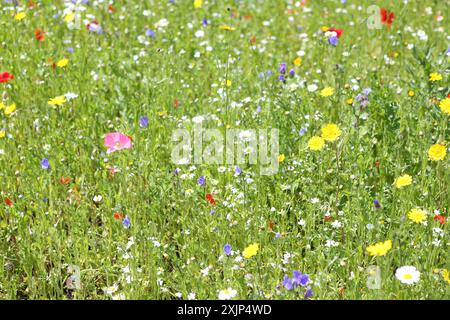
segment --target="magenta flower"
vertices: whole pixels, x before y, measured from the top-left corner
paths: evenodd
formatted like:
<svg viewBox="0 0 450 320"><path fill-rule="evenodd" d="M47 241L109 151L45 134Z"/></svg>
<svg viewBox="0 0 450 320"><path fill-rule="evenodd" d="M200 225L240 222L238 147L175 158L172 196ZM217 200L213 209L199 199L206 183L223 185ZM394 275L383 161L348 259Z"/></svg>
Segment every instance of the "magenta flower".
<svg viewBox="0 0 450 320"><path fill-rule="evenodd" d="M104 146L108 148L107 153L107 154L124 149L131 149L132 147L132 141L131 137L119 132L116 132L112 133L107 133L104 139Z"/></svg>

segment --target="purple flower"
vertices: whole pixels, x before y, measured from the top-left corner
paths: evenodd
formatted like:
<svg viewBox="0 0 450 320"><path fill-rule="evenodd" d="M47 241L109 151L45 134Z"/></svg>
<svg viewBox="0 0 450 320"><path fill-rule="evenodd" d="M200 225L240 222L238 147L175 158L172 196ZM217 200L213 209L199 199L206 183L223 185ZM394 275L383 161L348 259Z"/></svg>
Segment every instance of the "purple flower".
<svg viewBox="0 0 450 320"><path fill-rule="evenodd" d="M334 46L338 46L337 45L339 41L337 37L335 36L331 36L328 40L329 43Z"/></svg>
<svg viewBox="0 0 450 320"><path fill-rule="evenodd" d="M446 53L447 56L450 56L450 47L448 47Z"/></svg>
<svg viewBox="0 0 450 320"><path fill-rule="evenodd" d="M202 21L202 24L205 28L208 24L208 21L205 17Z"/></svg>
<svg viewBox="0 0 450 320"><path fill-rule="evenodd" d="M372 92L372 89L370 88L366 88L364 89L363 89L362 93L367 96Z"/></svg>
<svg viewBox="0 0 450 320"><path fill-rule="evenodd" d="M273 72L269 70L269 71L266 72L266 77L268 77L272 76Z"/></svg>
<svg viewBox="0 0 450 320"><path fill-rule="evenodd" d="M369 101L367 95L363 93L359 94L355 97L355 98L357 102L358 102L361 107L366 107L368 105Z"/></svg>
<svg viewBox="0 0 450 320"><path fill-rule="evenodd" d="M299 135L302 136L307 132L307 128L301 128L299 132Z"/></svg>
<svg viewBox="0 0 450 320"><path fill-rule="evenodd" d="M289 71L289 74L292 78L295 74L295 71L296 70L292 69Z"/></svg>
<svg viewBox="0 0 450 320"><path fill-rule="evenodd" d="M286 72L286 63L281 63L278 69L279 73L281 74L285 74Z"/></svg>
<svg viewBox="0 0 450 320"><path fill-rule="evenodd" d="M40 163L40 164L42 168L43 169L48 170L50 167L49 160L46 158L44 158Z"/></svg>
<svg viewBox="0 0 450 320"><path fill-rule="evenodd" d="M214 215L216 212L213 208L210 212L210 215Z"/></svg>
<svg viewBox="0 0 450 320"><path fill-rule="evenodd" d="M206 180L204 176L200 176L197 181L197 184L201 186L203 186L205 184Z"/></svg>
<svg viewBox="0 0 450 320"><path fill-rule="evenodd" d="M237 175L237 176L241 174L242 173L242 169L238 166L235 166L235 175Z"/></svg>
<svg viewBox="0 0 450 320"><path fill-rule="evenodd" d="M374 201L374 205L376 209L380 209L381 207L380 201L376 199Z"/></svg>
<svg viewBox="0 0 450 320"><path fill-rule="evenodd" d="M289 275L285 275L283 279L283 283L282 283L284 287L288 290L292 290L293 288L292 278L291 280L288 276Z"/></svg>
<svg viewBox="0 0 450 320"><path fill-rule="evenodd" d="M146 36L151 37L155 37L156 34L155 31L151 30L152 29L147 29L146 34L145 32Z"/></svg>
<svg viewBox="0 0 450 320"><path fill-rule="evenodd" d="M281 235L278 231L275 235L276 240L277 239L280 239L281 237Z"/></svg>
<svg viewBox="0 0 450 320"><path fill-rule="evenodd" d="M174 171L174 174L177 175L178 175L178 173L182 170L178 168L177 167Z"/></svg>
<svg viewBox="0 0 450 320"><path fill-rule="evenodd" d="M278 77L279 81L285 82L286 81L284 75L282 74L281 73Z"/></svg>
<svg viewBox="0 0 450 320"><path fill-rule="evenodd" d="M70 47L67 49L68 54L69 53L72 54L74 52L74 48Z"/></svg>
<svg viewBox="0 0 450 320"><path fill-rule="evenodd" d="M124 228L128 229L130 227L131 223L129 218L127 214L123 220L122 225L123 223Z"/></svg>
<svg viewBox="0 0 450 320"><path fill-rule="evenodd" d="M223 248L225 254L229 256L230 254L231 256L232 248L230 244L229 244L225 244Z"/></svg>
<svg viewBox="0 0 450 320"><path fill-rule="evenodd" d="M141 116L139 120L139 124L141 128L147 128L149 123L149 121L148 116Z"/></svg>
<svg viewBox="0 0 450 320"><path fill-rule="evenodd" d="M311 288L309 286L306 291L304 296L306 299L311 297L313 296L313 292Z"/></svg>
<svg viewBox="0 0 450 320"><path fill-rule="evenodd" d="M296 270L293 273L293 279L294 285L298 286L298 285L302 286L306 286L307 285L309 281L309 277L305 274L300 274L302 273Z"/></svg>
<svg viewBox="0 0 450 320"><path fill-rule="evenodd" d="M260 113L261 111L261 107L262 106L258 105L256 111L256 113Z"/></svg>

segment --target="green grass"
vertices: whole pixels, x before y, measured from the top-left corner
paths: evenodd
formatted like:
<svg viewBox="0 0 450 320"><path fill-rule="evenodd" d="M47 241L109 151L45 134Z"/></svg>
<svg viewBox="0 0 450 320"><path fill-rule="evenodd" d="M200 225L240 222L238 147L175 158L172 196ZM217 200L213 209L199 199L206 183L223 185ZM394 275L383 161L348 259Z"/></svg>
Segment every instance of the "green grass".
<svg viewBox="0 0 450 320"><path fill-rule="evenodd" d="M81 19L91 13L103 28L103 35L87 31L85 25L71 30L63 17L64 1L35 1L35 8L27 8L27 1L20 1L27 15L21 22L14 19L15 11L2 10L13 5L0 2L0 72L9 71L16 78L0 85L6 104L16 103L17 110L8 117L0 109L0 125L7 135L0 139L0 299L111 299L103 288L118 284L117 294L129 299L174 299L179 291L184 299L194 292L197 299L217 299L219 291L230 287L237 290L236 299L303 299L305 288L289 291L282 287L283 276L297 270L308 274L315 299L449 299L448 287L441 270L450 269L448 220L443 225L433 219L435 209L448 219L450 174L448 153L443 161L429 161L427 151L432 144L448 144L450 118L437 105L449 94L449 22L444 1L412 1L408 3L387 1L346 1L308 1L306 11L285 1L204 1L201 9L194 9L193 1L115 1L115 13L109 13L107 3L87 5ZM200 114L207 118L204 128L280 129L280 151L286 158L274 176L259 176L259 165L242 165L243 174L237 178L231 165L223 172L215 165L177 166L171 162L172 132L179 127L193 128L188 120ZM327 123L336 123L343 132L337 141L314 153L306 144ZM374 4L396 13L392 28L368 29L366 8ZM133 148L106 155L103 136L117 130L133 137ZM419 282L412 285L402 284L395 276L396 269L405 265L415 266L421 273ZM390 239L393 247L385 256L372 257L365 251L369 245ZM381 289L367 289L367 266L376 265L381 269ZM329 45L321 26L345 29L336 48ZM427 224L415 224L406 217L410 209L418 207L428 211ZM71 264L80 267L80 287L72 290L65 285ZM60 107L49 106L47 100L71 92L79 96ZM284 83L278 81L278 66L284 62L297 73ZM393 185L395 178L405 173L413 176L413 184L397 190ZM372 88L366 109L357 108L356 96L365 88ZM235 260L252 243L260 244L257 255L249 259ZM113 217L116 211L130 217L131 227L127 229ZM70 63L64 68L52 68L49 58L56 62L67 57ZM39 43L33 34L38 27L46 31L45 40ZM330 85L336 92L330 97L320 97L320 90ZM139 117L149 116L149 128L139 128ZM205 194L215 192L216 207L205 201ZM223 246L228 243L233 247L234 256L224 256ZM300 66L293 66L299 49L305 52ZM428 81L432 71L442 74L441 81ZM424 42L413 34L422 29L429 38ZM154 24L165 17L170 25L159 29ZM39 162L48 157L51 169L43 170ZM310 93L306 87L316 81L319 90ZM206 176L206 186L196 186L199 176ZM327 240L338 241L338 247L325 247ZM113 176L108 172L111 165L121 170ZM274 75L261 79L259 74L270 70ZM147 28L156 31L155 38L145 35ZM443 236L433 235L433 228L442 228ZM383 207L375 211L373 200L378 199ZM60 177L70 177L70 184L61 184ZM100 194L103 200L96 205L92 198ZM203 38L194 37L197 30L206 32ZM220 30L223 25L235 27L234 31ZM337 220L343 225L337 229L331 225ZM444 21L436 22L435 16L444 15ZM306 134L300 136L299 129L308 127ZM6 197L14 203L10 207L4 203ZM201 25L204 18L210 20L207 27ZM286 253L292 255L287 263L283 261ZM210 266L207 277L200 271ZM353 107L345 101L354 98ZM440 246L431 244L438 237ZM223 87L224 97L217 93Z"/></svg>

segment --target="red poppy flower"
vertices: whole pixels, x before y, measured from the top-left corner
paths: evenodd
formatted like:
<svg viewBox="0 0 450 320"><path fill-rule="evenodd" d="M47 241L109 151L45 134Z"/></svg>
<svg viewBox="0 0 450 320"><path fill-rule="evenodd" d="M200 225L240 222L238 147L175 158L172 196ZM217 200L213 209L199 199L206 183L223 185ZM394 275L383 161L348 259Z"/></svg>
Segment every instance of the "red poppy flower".
<svg viewBox="0 0 450 320"><path fill-rule="evenodd" d="M0 83L4 83L14 79L14 76L8 72L6 71L1 73L0 74Z"/></svg>
<svg viewBox="0 0 450 320"><path fill-rule="evenodd" d="M389 28L390 27L395 17L395 16L394 12L388 12L386 9L382 8L380 10L381 20L383 24L387 24Z"/></svg>
<svg viewBox="0 0 450 320"><path fill-rule="evenodd" d="M215 205L216 205L216 203L215 199L214 199L212 194L206 194L206 199L210 204Z"/></svg>
<svg viewBox="0 0 450 320"><path fill-rule="evenodd" d="M39 29L36 29L35 33L35 37L37 41L41 42L43 41L45 37L45 33L42 29L38 28Z"/></svg>
<svg viewBox="0 0 450 320"><path fill-rule="evenodd" d="M337 38L341 38L340 37L344 31L341 29L334 28L330 28L326 31L333 32L335 32L337 34Z"/></svg>
<svg viewBox="0 0 450 320"><path fill-rule="evenodd" d="M441 215L436 215L434 218L434 220L438 220L440 224L444 224L445 222L445 217Z"/></svg>
<svg viewBox="0 0 450 320"><path fill-rule="evenodd" d="M12 207L13 205L13 203L11 199L7 198L6 197L4 201L7 206Z"/></svg>
<svg viewBox="0 0 450 320"><path fill-rule="evenodd" d="M327 216L323 219L326 221L331 221L333 218L331 216Z"/></svg>
<svg viewBox="0 0 450 320"><path fill-rule="evenodd" d="M114 213L114 219L117 220L122 220L123 218L123 213L119 212L115 212L117 213Z"/></svg>

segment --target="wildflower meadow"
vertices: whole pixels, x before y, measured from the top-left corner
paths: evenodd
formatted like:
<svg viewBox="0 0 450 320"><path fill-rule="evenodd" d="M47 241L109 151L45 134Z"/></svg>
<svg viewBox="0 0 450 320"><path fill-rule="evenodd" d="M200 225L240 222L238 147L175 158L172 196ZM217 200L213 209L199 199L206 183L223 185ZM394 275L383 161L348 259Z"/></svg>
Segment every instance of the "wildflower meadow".
<svg viewBox="0 0 450 320"><path fill-rule="evenodd" d="M25 300L57 299L248 300L357 300L449 299L450 271L449 247L450 71L450 5L448 1L327 0L129 0L125 1L87 0L0 0L0 299Z"/></svg>

